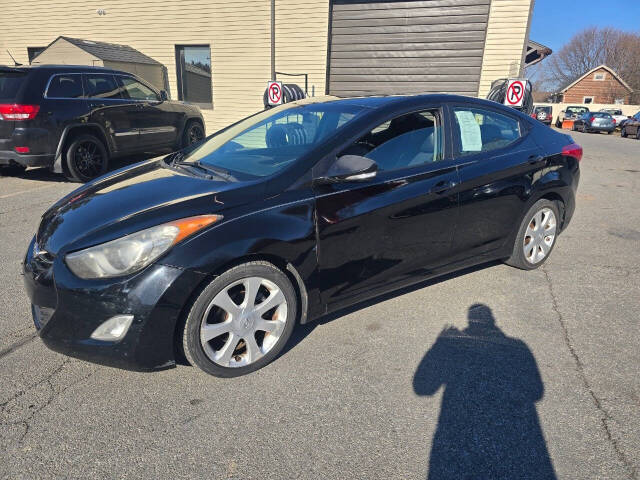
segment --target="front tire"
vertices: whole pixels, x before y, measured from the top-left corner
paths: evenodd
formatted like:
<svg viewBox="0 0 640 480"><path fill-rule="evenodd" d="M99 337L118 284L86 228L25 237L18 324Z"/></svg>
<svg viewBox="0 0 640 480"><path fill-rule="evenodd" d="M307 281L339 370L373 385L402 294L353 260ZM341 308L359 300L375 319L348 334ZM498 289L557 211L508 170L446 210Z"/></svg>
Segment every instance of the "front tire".
<svg viewBox="0 0 640 480"><path fill-rule="evenodd" d="M525 270L532 270L541 266L549 257L555 245L559 229L559 211L556 203L546 199L540 199L528 211L521 224L515 242L511 257L505 262L514 267Z"/></svg>
<svg viewBox="0 0 640 480"><path fill-rule="evenodd" d="M84 183L105 174L108 169L108 163L109 159L107 151L102 141L95 136L90 134L81 134L70 142L65 151L65 173L68 179L72 181Z"/></svg>
<svg viewBox="0 0 640 480"><path fill-rule="evenodd" d="M221 377L234 377L244 375L266 366L281 352L291 335L295 325L298 305L296 293L287 275L270 263L260 261L242 264L231 269L216 278L202 291L193 304L187 317L182 338L185 357L191 363L210 375Z"/></svg>
<svg viewBox="0 0 640 480"><path fill-rule="evenodd" d="M187 124L183 133L183 140L182 138L183 147L187 147L193 144L200 142L205 137L205 133L204 128L199 121L192 120Z"/></svg>

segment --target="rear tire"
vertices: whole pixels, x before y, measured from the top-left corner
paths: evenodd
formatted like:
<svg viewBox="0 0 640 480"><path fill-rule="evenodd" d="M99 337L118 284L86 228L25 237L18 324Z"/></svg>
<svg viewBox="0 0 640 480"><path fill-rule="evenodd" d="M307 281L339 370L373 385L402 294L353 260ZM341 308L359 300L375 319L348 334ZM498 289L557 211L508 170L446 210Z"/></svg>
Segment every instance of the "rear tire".
<svg viewBox="0 0 640 480"><path fill-rule="evenodd" d="M242 264L230 269L216 278L202 291L193 304L187 316L182 337L184 353L188 362L211 375L219 377L234 377L244 375L266 366L281 352L291 335L295 326L298 305L296 293L288 276L269 262L258 261Z"/></svg>
<svg viewBox="0 0 640 480"><path fill-rule="evenodd" d="M613 134L613 131L607 131L608 136L609 135Z"/></svg>
<svg viewBox="0 0 640 480"><path fill-rule="evenodd" d="M514 267L525 270L532 270L541 266L549 257L554 247L558 237L560 216L558 207L555 202L542 198L532 205L524 217L518 231L511 256L505 263Z"/></svg>
<svg viewBox="0 0 640 480"><path fill-rule="evenodd" d="M622 128L621 131L621 136L622 138L626 138L627 136L626 128Z"/></svg>
<svg viewBox="0 0 640 480"><path fill-rule="evenodd" d="M102 141L94 135L88 134L81 134L70 142L64 152L65 166L65 174L69 180L82 183L90 181L106 173L108 169L108 164L109 158L108 153Z"/></svg>

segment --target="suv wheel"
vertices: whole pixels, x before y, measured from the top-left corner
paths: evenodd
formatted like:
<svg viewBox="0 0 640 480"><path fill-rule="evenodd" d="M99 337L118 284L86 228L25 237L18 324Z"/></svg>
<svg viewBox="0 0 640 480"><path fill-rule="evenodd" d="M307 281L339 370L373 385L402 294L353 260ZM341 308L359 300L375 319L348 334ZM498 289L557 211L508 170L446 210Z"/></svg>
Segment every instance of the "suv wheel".
<svg viewBox="0 0 640 480"><path fill-rule="evenodd" d="M623 127L621 130L621 134L620 132L622 138L626 138L627 136L626 128Z"/></svg>
<svg viewBox="0 0 640 480"><path fill-rule="evenodd" d="M185 129L183 136L183 146L186 147L200 141L204 138L204 129L202 125L197 121L193 121L188 123Z"/></svg>
<svg viewBox="0 0 640 480"><path fill-rule="evenodd" d="M84 134L75 138L68 146L65 152L66 170L69 180L83 183L91 180L106 173L108 166L108 153L102 141L93 135L89 134Z"/></svg>
<svg viewBox="0 0 640 480"><path fill-rule="evenodd" d="M283 272L270 263L258 261L235 266L214 279L202 292L195 301L187 317L183 333L183 349L187 360L209 374L220 377L233 377L250 373L268 364L280 353L293 331L297 313L297 297L291 282Z"/></svg>

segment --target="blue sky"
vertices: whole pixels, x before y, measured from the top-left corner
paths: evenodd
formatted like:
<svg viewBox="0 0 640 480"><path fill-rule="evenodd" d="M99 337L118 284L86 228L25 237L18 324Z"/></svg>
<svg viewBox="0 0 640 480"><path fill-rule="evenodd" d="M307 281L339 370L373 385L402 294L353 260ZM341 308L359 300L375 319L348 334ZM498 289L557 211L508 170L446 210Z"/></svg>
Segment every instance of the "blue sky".
<svg viewBox="0 0 640 480"><path fill-rule="evenodd" d="M631 32L640 33L640 1L628 0L535 0L534 9L531 26L530 39L543 44L557 52L574 34L587 27L592 26L602 27L609 26L614 27Z"/></svg>

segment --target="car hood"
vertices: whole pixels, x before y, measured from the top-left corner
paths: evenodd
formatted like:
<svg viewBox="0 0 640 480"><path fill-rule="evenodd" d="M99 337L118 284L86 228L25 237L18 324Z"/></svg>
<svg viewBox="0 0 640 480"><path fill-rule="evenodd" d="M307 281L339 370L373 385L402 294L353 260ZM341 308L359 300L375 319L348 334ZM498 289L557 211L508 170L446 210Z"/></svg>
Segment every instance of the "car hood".
<svg viewBox="0 0 640 480"><path fill-rule="evenodd" d="M149 227L181 218L210 213L216 213L254 201L263 196L264 186L261 182L220 181L192 176L177 170L171 169L160 159L154 159L116 172L79 188L56 203L44 214L36 236L37 243L40 249L55 255L101 243Z"/></svg>

